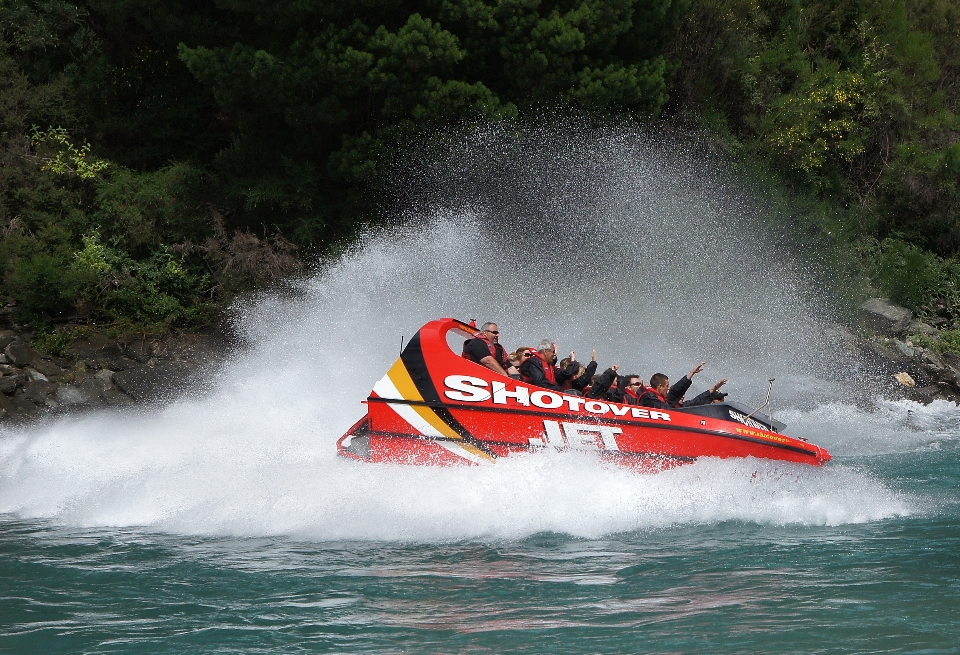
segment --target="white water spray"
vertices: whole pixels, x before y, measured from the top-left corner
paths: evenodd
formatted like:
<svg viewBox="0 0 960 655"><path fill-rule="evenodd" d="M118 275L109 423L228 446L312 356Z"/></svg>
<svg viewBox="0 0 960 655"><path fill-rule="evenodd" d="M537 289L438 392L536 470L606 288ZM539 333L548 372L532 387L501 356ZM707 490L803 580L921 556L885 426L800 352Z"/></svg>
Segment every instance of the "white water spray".
<svg viewBox="0 0 960 655"><path fill-rule="evenodd" d="M586 536L680 524L741 520L775 524L834 524L875 520L914 512L916 504L868 475L842 465L843 456L914 448L926 438L908 430L907 407L889 405L880 417L853 408L813 362L834 357L818 335L829 306L808 283L810 273L788 255L763 220L764 205L697 155L697 149L619 129L572 134L541 130L512 141L501 132L472 132L419 170L424 203L405 227L366 234L357 248L282 294L266 294L237 309L248 348L225 367L202 397L185 397L161 410L109 412L0 433L0 512L83 526L140 526L185 533L253 535L288 534L314 539L398 539L418 541L523 536L546 530ZM754 460L706 461L645 477L577 453L503 459L492 467L448 469L369 465L337 459L334 441L365 412L360 402L398 354L399 338L440 316L497 321L509 349L550 338L584 358L596 346L602 367L613 363L647 377L658 370L678 378L700 359L709 360L698 387L728 376L733 396L751 403L763 397L767 377L777 377L772 411L788 423L788 434L808 437L831 450L838 459L823 469Z"/></svg>

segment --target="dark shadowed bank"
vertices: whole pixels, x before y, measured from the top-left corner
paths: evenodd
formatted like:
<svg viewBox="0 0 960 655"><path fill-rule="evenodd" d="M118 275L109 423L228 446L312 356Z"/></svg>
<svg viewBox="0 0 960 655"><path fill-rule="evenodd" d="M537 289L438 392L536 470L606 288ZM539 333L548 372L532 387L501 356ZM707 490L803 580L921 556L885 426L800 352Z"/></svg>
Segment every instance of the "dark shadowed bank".
<svg viewBox="0 0 960 655"><path fill-rule="evenodd" d="M220 377L221 366L229 355L237 351L237 340L226 330L207 330L203 333L173 332L118 335L84 326L76 327L70 342L53 343L48 335L39 335L14 325L17 329L0 329L0 421L18 423L83 411L135 405L158 406L175 399L200 395ZM960 403L960 357L949 350L956 346L947 342L953 333L914 318L912 311L877 297L862 304L857 322L844 326L837 324L825 328L825 337L852 355L860 365L861 401L869 404L881 398L911 400L927 404L938 399ZM6 319L13 313L7 310L3 315ZM944 327L945 321L931 321ZM52 344L57 354L49 352Z"/></svg>
<svg viewBox="0 0 960 655"><path fill-rule="evenodd" d="M208 328L201 332L167 331L161 334L129 333L118 334L114 331L85 325L74 326L69 342L52 343L48 335L40 335L23 326L14 325L14 329L0 329L0 421L16 423L92 410L138 405L145 407L158 405L179 397L200 395L218 378L222 363L235 349L236 339L227 331Z"/></svg>

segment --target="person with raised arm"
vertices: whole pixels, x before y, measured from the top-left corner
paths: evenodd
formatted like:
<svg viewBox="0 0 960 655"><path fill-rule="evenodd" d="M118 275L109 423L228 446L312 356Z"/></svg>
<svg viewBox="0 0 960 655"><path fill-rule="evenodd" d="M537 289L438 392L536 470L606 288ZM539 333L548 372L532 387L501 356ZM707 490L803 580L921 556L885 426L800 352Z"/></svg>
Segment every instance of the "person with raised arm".
<svg viewBox="0 0 960 655"><path fill-rule="evenodd" d="M597 368L596 353L596 348L592 352L591 362L585 366L581 364L577 361L575 352L571 350L569 358L560 361L559 368L573 375L569 379L560 385L565 393L571 393L579 395L584 395L586 390L590 385Z"/></svg>
<svg viewBox="0 0 960 655"><path fill-rule="evenodd" d="M701 362L691 370L691 372L671 386L668 377L662 373L657 373L650 377L650 385L640 397L638 402L642 406L661 409L673 409L684 405L683 400L685 393L689 388L695 375L703 370L706 362ZM713 402L715 394L720 394L719 390L728 380L723 379L712 387L709 391L699 395L685 406L692 406Z"/></svg>

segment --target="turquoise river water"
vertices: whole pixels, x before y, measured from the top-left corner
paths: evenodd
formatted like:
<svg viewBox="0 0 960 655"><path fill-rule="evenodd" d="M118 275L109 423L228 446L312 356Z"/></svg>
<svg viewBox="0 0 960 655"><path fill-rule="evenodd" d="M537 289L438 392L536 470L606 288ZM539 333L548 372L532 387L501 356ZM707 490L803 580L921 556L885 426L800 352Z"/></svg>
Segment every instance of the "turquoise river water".
<svg viewBox="0 0 960 655"><path fill-rule="evenodd" d="M788 243L755 219L780 211L703 158L698 144L671 148L651 138L616 130L604 134L539 140L535 148L486 134L465 144L470 151L497 150L497 170L484 159L442 161L423 176L437 200L401 228L366 235L352 251L280 289L237 303L234 320L243 342L233 358L206 374L207 384L151 408L64 417L25 427L0 426L0 653L960 653L960 413L953 404L887 400L830 329L838 310L802 244ZM550 338L583 356L596 346L601 365L680 376L702 358L709 362L694 391L726 376L734 398L759 405L769 377L776 378L770 411L795 434L828 448L835 459L819 468L757 460L706 460L654 475L639 475L577 452L520 456L487 467L443 468L366 465L336 458L334 442L364 411L360 402L397 355L400 341L429 319L447 315L496 321L509 348Z"/></svg>

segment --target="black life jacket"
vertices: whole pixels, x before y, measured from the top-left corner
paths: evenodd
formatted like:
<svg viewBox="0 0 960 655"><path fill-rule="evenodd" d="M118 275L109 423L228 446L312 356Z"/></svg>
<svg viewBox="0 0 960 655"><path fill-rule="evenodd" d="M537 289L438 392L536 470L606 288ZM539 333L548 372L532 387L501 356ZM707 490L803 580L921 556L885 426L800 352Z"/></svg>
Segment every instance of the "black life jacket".
<svg viewBox="0 0 960 655"><path fill-rule="evenodd" d="M552 385L557 385L555 371L554 367L546 361L539 351L533 351L533 356L537 357L540 361L547 381ZM532 383L528 376L522 375L525 382Z"/></svg>
<svg viewBox="0 0 960 655"><path fill-rule="evenodd" d="M489 350L490 354L504 369L508 368L509 364L504 348L499 344L495 344L481 333L476 334L473 340L479 339L483 341ZM464 342L462 357L477 363L482 363L466 351L467 344L472 340L468 340Z"/></svg>
<svg viewBox="0 0 960 655"><path fill-rule="evenodd" d="M638 401L648 394L652 394L664 404L668 404L666 398L662 395L653 387L644 387L642 392L638 396Z"/></svg>

